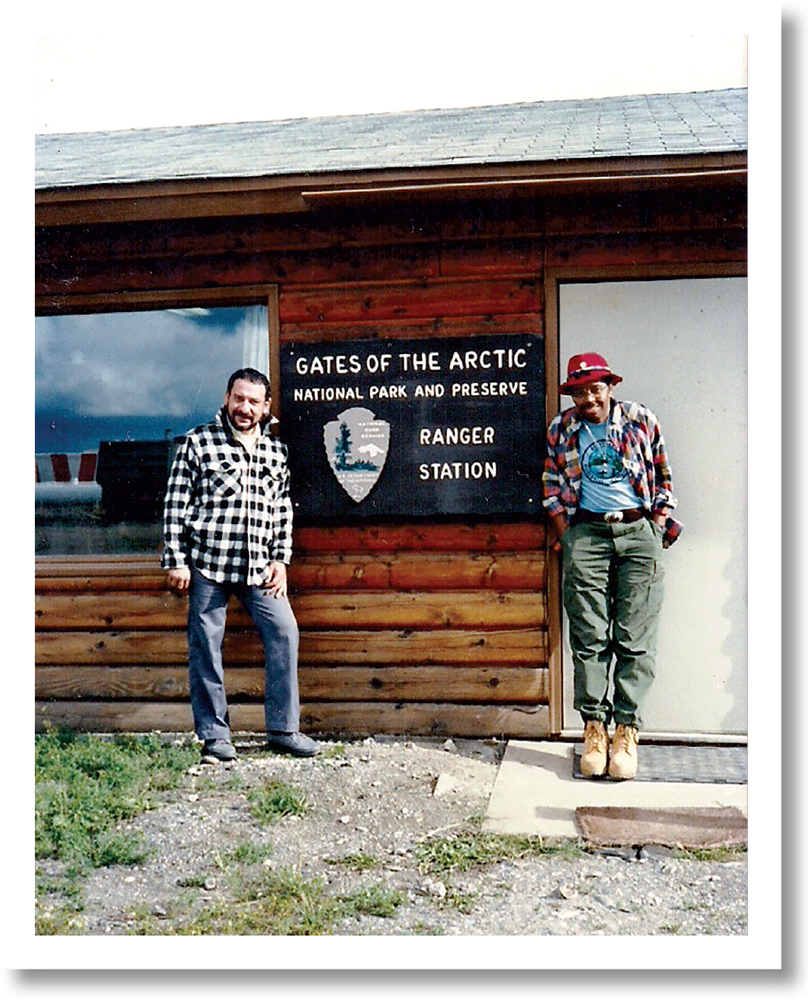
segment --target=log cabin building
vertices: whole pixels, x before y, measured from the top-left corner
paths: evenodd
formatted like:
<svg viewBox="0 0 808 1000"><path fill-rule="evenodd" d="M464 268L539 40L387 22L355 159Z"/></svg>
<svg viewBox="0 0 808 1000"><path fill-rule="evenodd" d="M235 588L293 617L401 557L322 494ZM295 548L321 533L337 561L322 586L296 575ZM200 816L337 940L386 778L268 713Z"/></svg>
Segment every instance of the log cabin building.
<svg viewBox="0 0 808 1000"><path fill-rule="evenodd" d="M219 408L227 374L244 363L269 366L276 431L291 449L296 523L291 583L300 630L301 728L313 733L548 738L579 727L565 706L565 661L558 558L549 550L540 479L544 430L559 406L559 374L570 352L600 350L624 376L626 399L641 391L661 418L673 459L686 534L671 553L666 661L683 670L696 654L703 694L691 695L685 716L670 716L664 682L652 727L659 732L740 735L745 727L742 494L745 376L746 179L746 93L743 89L332 118L39 136L36 157L37 428L36 727L63 724L96 731L191 729L184 630L185 600L167 591L159 563L159 500L175 438ZM248 619L234 606L224 647L233 730L263 729L261 656ZM717 429L732 427L720 473L704 466L693 413L708 421L719 396L739 397L742 408L716 414ZM700 522L704 479L712 497L731 506L709 525ZM95 470L91 483L50 474L71 464ZM714 705L702 718L693 702Z"/></svg>

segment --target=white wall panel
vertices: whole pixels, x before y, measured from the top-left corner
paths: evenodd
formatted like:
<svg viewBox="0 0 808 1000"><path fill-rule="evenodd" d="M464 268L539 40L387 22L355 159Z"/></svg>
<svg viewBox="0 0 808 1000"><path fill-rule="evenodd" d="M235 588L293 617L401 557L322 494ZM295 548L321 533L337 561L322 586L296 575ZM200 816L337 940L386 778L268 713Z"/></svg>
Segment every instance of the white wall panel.
<svg viewBox="0 0 808 1000"><path fill-rule="evenodd" d="M567 284L560 285L560 369L565 373L568 356L585 351L601 352L625 381L617 387L616 396L646 403L659 417L670 454L684 534L666 554L666 598L662 616L657 678L644 711L644 728L647 732L744 734L747 726L747 534L746 513L747 461L746 278L712 278ZM581 721L572 708L571 655L564 645L565 728L577 728ZM572 405L567 396L561 405Z"/></svg>

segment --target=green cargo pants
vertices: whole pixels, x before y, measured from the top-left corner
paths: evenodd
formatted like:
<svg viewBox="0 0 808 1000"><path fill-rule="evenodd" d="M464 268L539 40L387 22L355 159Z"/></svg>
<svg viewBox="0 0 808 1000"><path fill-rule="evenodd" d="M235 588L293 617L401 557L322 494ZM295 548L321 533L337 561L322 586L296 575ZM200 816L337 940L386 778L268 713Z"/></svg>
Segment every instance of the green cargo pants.
<svg viewBox="0 0 808 1000"><path fill-rule="evenodd" d="M579 523L570 527L562 536L564 605L567 613L574 668L574 706L585 722L591 719L641 727L641 710L644 698L654 678L659 616L662 602L664 578L662 538L663 530L650 520L643 519L629 524ZM613 658L612 699L609 695L609 676Z"/></svg>

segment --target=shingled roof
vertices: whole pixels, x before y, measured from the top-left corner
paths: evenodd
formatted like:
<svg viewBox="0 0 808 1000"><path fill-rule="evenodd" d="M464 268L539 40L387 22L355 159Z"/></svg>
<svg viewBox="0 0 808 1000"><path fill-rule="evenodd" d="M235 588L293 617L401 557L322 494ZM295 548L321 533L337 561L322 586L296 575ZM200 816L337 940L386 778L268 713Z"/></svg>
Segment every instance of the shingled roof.
<svg viewBox="0 0 808 1000"><path fill-rule="evenodd" d="M747 149L747 90L729 89L719 91L598 98L456 109L152 129L41 135L36 138L36 189L61 189L91 185L227 178L249 178L371 170L502 164L521 164L587 159L743 152Z"/></svg>

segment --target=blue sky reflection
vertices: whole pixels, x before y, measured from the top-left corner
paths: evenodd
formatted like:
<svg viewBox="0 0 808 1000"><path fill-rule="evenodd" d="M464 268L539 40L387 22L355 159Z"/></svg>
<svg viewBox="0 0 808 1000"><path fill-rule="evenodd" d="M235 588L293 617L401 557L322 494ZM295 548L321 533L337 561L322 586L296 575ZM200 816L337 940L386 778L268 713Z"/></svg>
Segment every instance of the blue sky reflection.
<svg viewBox="0 0 808 1000"><path fill-rule="evenodd" d="M229 374L244 363L245 345L256 329L254 309L242 307L209 309L200 308L46 317L36 319L36 452L96 451L100 440L155 440L182 434L197 423L210 419L221 404ZM266 330L265 310L262 328Z"/></svg>

